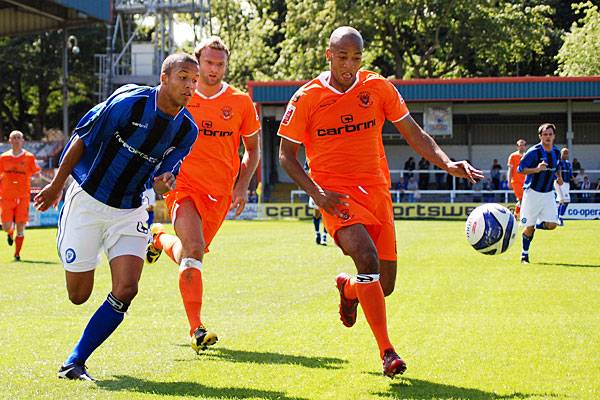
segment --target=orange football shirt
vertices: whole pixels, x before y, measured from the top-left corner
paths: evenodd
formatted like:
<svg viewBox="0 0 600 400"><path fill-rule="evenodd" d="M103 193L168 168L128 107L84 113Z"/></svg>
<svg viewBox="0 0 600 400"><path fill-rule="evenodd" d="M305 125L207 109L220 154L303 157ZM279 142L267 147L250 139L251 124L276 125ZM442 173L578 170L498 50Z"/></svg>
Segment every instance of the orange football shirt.
<svg viewBox="0 0 600 400"><path fill-rule="evenodd" d="M330 72L325 72L303 86L298 90L288 104L279 128L278 135L297 143L303 143L310 166L310 175L320 186L329 187L389 184L381 155L382 135L382 128L386 119L396 123L410 114L404 101L392 83L378 74L362 70L357 73L356 83L343 94L329 84Z"/></svg>
<svg viewBox="0 0 600 400"><path fill-rule="evenodd" d="M177 180L177 189L194 192L199 191L216 196L231 195L232 190L240 168L240 160L239 151L241 136L251 136L258 133L260 126L258 115L251 99L248 95L224 83L222 88L215 96L207 97L196 91L187 107L194 119L199 129L198 137L187 157L183 160Z"/></svg>
<svg viewBox="0 0 600 400"><path fill-rule="evenodd" d="M508 159L508 165L510 166L512 173L511 182L512 186L519 185L522 187L526 177L524 174L518 172L517 169L522 158L522 153L521 155L518 151L514 151L516 152L511 153Z"/></svg>
<svg viewBox="0 0 600 400"><path fill-rule="evenodd" d="M3 199L23 197L29 197L30 193L30 182L31 176L39 172L41 169L36 163L35 155L27 151L23 151L19 156L14 156L11 149L0 155L0 175L2 175L1 184L1 191Z"/></svg>

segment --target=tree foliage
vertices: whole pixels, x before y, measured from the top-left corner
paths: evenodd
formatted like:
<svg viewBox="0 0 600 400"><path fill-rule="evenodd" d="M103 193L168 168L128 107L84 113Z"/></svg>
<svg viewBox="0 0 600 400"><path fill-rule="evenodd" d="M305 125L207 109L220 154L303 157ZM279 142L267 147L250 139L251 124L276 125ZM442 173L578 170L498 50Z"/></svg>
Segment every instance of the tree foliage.
<svg viewBox="0 0 600 400"><path fill-rule="evenodd" d="M588 1L587 2L576 4L573 7L581 18L572 26L571 31L564 36L564 43L558 53L557 58L559 65L557 72L563 76L577 76L600 75L600 12L598 6Z"/></svg>

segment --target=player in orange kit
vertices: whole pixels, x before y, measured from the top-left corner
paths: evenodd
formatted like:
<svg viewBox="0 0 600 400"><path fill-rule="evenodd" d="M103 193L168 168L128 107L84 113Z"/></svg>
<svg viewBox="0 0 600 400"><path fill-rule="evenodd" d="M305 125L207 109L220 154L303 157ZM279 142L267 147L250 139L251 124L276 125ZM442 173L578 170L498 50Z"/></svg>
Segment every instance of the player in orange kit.
<svg viewBox="0 0 600 400"><path fill-rule="evenodd" d="M239 215L245 207L249 182L256 169L259 159L259 120L251 98L223 81L230 52L220 38L213 36L200 43L194 51L200 65L200 77L195 94L187 107L199 128L199 135L190 153L183 161L176 185L176 189L166 194L165 199L177 236L166 234L160 224L152 226L153 240L147 248L147 261L153 263L164 250L179 266L179 286L190 327L191 345L196 352L218 341L216 333L207 331L201 320L201 311L203 286L201 269L204 255L231 207ZM239 155L240 139L244 142L245 152L240 165Z"/></svg>
<svg viewBox="0 0 600 400"><path fill-rule="evenodd" d="M363 41L359 32L352 27L340 27L332 33L326 55L331 68L300 88L290 101L282 119L278 134L281 138L279 160L288 175L311 197L323 212L323 220L327 230L345 254L351 256L359 274L352 278L344 273L337 276L336 282L340 295L340 318L345 326L353 326L356 321L358 303L360 304L379 348L384 375L392 377L405 371L406 365L396 352L388 336L384 295L388 295L394 290L396 273L396 247L393 213L381 144L381 131L386 119L391 121L406 139L409 145L425 158L454 176L467 178L473 181L482 178L481 171L475 169L465 161L452 162L429 135L420 128L411 117L404 101L392 83L375 73L360 69L363 51ZM310 177L298 162L297 155L301 143L305 146L310 172ZM355 343L362 343L362 338L355 338Z"/></svg>
<svg viewBox="0 0 600 400"><path fill-rule="evenodd" d="M16 261L20 261L20 253L24 240L24 235L25 227L29 219L30 187L30 180L33 175L39 173L40 169L36 163L35 155L23 149L24 141L24 137L22 132L15 130L10 133L9 139L12 149L5 152L0 155L0 160L1 190L2 195L1 206L2 211L1 216L3 229L7 232L7 241L10 247L15 244L14 257ZM16 238L13 237L15 228L16 224Z"/></svg>
<svg viewBox="0 0 600 400"><path fill-rule="evenodd" d="M517 199L517 202L515 206L515 217L519 220L521 202L523 195L523 186L525 179L525 175L517 171L517 168L522 158L525 151L526 142L524 139L520 139L516 142L517 146L517 150L509 155L507 164L508 168L507 177L509 189L512 189Z"/></svg>

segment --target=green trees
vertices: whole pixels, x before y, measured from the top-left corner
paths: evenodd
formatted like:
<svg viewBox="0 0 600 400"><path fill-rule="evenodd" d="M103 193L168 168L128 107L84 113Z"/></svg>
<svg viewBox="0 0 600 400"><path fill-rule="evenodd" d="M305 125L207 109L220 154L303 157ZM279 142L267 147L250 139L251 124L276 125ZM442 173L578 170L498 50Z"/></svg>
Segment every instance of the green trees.
<svg viewBox="0 0 600 400"><path fill-rule="evenodd" d="M558 74L564 76L575 76L600 75L600 12L597 5L593 5L590 1L574 5L574 7L581 18L578 22L574 23L570 31L564 37L564 43L558 52L557 59L559 63Z"/></svg>

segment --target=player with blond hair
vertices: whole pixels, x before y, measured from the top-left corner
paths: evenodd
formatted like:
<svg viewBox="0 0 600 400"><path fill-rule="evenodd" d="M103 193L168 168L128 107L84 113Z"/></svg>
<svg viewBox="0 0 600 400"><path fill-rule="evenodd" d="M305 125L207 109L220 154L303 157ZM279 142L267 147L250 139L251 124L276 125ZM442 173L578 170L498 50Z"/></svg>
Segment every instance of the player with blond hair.
<svg viewBox="0 0 600 400"><path fill-rule="evenodd" d="M199 127L199 136L191 152L182 165L176 188L165 195L166 204L171 216L176 235L166 234L162 225L156 224L152 227L153 241L148 245L146 258L149 263L155 262L163 250L179 267L179 287L188 320L192 348L197 352L217 342L218 338L216 334L207 330L201 319L201 312L203 293L203 280L202 276L203 258L224 220L230 208L235 209L235 216L239 216L245 207L249 182L257 167L260 155L259 148L259 120L251 97L223 81L229 58L229 50L219 37L213 36L201 42L195 49L195 54L200 66L200 79L188 109ZM241 140L245 149L241 162L238 153Z"/></svg>

